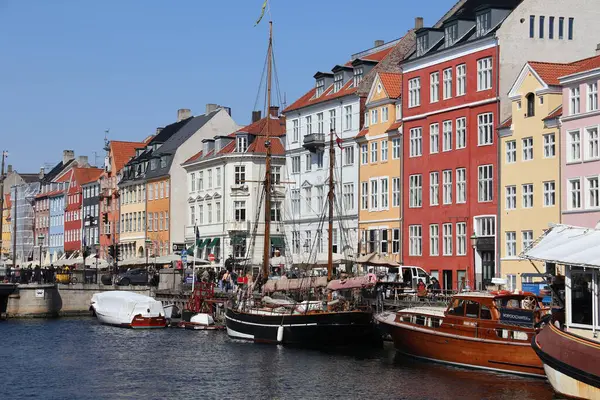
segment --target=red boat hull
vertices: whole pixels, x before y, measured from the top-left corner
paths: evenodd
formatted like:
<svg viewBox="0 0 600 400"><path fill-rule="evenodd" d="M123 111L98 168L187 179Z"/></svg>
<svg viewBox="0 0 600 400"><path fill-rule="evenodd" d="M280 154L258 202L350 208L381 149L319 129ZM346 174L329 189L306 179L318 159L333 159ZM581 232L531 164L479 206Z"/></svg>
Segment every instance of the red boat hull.
<svg viewBox="0 0 600 400"><path fill-rule="evenodd" d="M167 322L166 318L161 316L159 317L143 317L140 315L136 315L133 319L129 326L130 328L139 329L165 328L167 326Z"/></svg>

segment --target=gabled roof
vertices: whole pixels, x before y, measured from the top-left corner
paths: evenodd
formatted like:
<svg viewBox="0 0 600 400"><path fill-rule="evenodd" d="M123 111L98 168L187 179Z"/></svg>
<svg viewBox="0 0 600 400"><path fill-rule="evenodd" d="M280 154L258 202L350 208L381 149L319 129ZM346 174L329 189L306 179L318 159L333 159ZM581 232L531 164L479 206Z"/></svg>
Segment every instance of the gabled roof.
<svg viewBox="0 0 600 400"><path fill-rule="evenodd" d="M170 124L165 127L156 135L149 141L150 145L157 143L164 143L168 140L185 125L195 117L189 117L189 118Z"/></svg>
<svg viewBox="0 0 600 400"><path fill-rule="evenodd" d="M399 129L403 124L403 122L401 121L397 121L390 125L390 126L386 131L386 133L389 132L395 131Z"/></svg>
<svg viewBox="0 0 600 400"><path fill-rule="evenodd" d="M503 129L510 128L512 125L512 115L505 120L498 126L498 129Z"/></svg>
<svg viewBox="0 0 600 400"><path fill-rule="evenodd" d="M333 90L333 84L327 87L322 95L316 98L316 88L313 88L289 106L283 111L284 113L327 101L353 94L357 91L353 84L353 80L349 79L341 89L334 93Z"/></svg>
<svg viewBox="0 0 600 400"><path fill-rule="evenodd" d="M60 172L72 165L75 161L76 160L72 159L66 163L60 162L55 165L49 172L45 174L41 182L42 184L52 182L56 176L60 174Z"/></svg>
<svg viewBox="0 0 600 400"><path fill-rule="evenodd" d="M251 124L241 128L234 133L246 133L259 136L260 135L266 135L267 123L266 125L267 118L263 118ZM283 117L275 118L277 117L272 117L268 119L269 123L269 136L282 136L286 134L285 118Z"/></svg>
<svg viewBox="0 0 600 400"><path fill-rule="evenodd" d="M535 72L547 85L551 85L556 86L560 85L558 78L562 76L568 75L573 73L577 71L578 65L575 63L571 63L567 64L563 63L537 62L535 61L531 61L527 63Z"/></svg>
<svg viewBox="0 0 600 400"><path fill-rule="evenodd" d="M545 121L557 118L561 116L562 116L562 105L559 105L557 108L550 112L550 113L547 117L543 118L543 121Z"/></svg>
<svg viewBox="0 0 600 400"><path fill-rule="evenodd" d="M360 131L359 132L355 137L355 139L358 139L364 137L368 134L369 130L368 128L365 128Z"/></svg>
<svg viewBox="0 0 600 400"><path fill-rule="evenodd" d="M97 181L103 173L103 169L97 168L74 168L75 179L78 185L83 185L92 182Z"/></svg>
<svg viewBox="0 0 600 400"><path fill-rule="evenodd" d="M401 94L402 80L402 74L400 73L380 72L379 75L380 80L389 98L394 99L399 98Z"/></svg>
<svg viewBox="0 0 600 400"><path fill-rule="evenodd" d="M112 156L115 168L115 172L120 171L131 158L135 156L136 149L140 148L144 148L146 144L142 142L110 141L110 149Z"/></svg>

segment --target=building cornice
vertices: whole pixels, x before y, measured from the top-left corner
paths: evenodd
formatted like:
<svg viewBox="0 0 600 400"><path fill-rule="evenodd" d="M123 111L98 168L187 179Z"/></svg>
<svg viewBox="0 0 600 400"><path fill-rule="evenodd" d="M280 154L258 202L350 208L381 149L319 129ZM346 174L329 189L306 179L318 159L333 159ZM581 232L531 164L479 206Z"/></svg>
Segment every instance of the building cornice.
<svg viewBox="0 0 600 400"><path fill-rule="evenodd" d="M566 85L580 81L588 80L588 79L600 77L600 68L590 70L576 73L559 78L559 82L564 85Z"/></svg>
<svg viewBox="0 0 600 400"><path fill-rule="evenodd" d="M448 112L464 108L474 107L489 104L499 101L498 96L493 98L487 99L469 103L446 108L432 111L412 116L404 117L402 122L407 122L424 118L442 113Z"/></svg>

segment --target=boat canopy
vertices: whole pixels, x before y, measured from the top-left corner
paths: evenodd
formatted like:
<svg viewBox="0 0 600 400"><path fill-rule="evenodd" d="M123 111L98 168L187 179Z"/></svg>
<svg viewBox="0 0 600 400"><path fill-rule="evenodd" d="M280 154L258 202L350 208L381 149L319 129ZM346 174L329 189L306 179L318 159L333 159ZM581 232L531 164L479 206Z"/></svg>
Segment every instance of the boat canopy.
<svg viewBox="0 0 600 400"><path fill-rule="evenodd" d="M526 259L566 265L600 269L600 230L595 228L587 228L558 224L552 226L530 247L521 253L520 257Z"/></svg>
<svg viewBox="0 0 600 400"><path fill-rule="evenodd" d="M399 263L385 256L382 256L377 253L370 253L359 257L356 261L357 263L375 266L398 267L401 265Z"/></svg>
<svg viewBox="0 0 600 400"><path fill-rule="evenodd" d="M370 287L374 286L377 282L377 278L375 274L369 273L368 275L344 279L333 280L326 286L330 290L342 290L349 289Z"/></svg>
<svg viewBox="0 0 600 400"><path fill-rule="evenodd" d="M323 288L327 286L327 277L306 277L302 278L292 278L294 279L284 278L276 280L268 280L263 287L263 293L269 293L279 291L301 290L313 288L322 287Z"/></svg>

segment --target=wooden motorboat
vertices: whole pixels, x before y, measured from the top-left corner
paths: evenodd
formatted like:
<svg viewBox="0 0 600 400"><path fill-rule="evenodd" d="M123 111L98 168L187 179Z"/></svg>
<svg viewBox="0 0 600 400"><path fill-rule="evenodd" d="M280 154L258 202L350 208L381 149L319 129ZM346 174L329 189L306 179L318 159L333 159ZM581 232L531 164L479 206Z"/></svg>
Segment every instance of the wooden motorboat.
<svg viewBox="0 0 600 400"><path fill-rule="evenodd" d="M97 318L103 324L137 329L158 328L165 328L167 325L167 321L163 307L160 301L155 300L151 297L132 292L124 291L107 291L92 295L90 309Z"/></svg>
<svg viewBox="0 0 600 400"><path fill-rule="evenodd" d="M544 377L544 368L530 345L535 332L533 325L548 313L548 309L543 308L539 298L528 292L503 292L468 292L455 295L447 309L440 307L414 307L395 312L385 312L377 315L376 319L391 336L397 351L416 357L428 360L460 366L533 376Z"/></svg>

